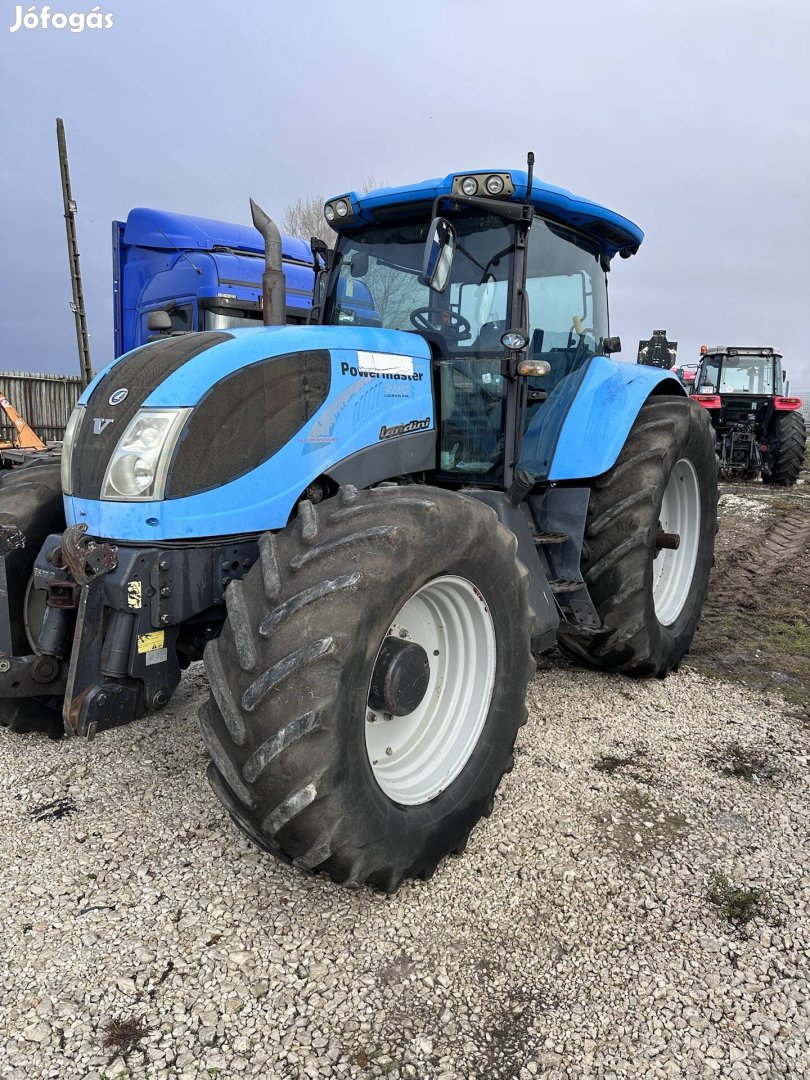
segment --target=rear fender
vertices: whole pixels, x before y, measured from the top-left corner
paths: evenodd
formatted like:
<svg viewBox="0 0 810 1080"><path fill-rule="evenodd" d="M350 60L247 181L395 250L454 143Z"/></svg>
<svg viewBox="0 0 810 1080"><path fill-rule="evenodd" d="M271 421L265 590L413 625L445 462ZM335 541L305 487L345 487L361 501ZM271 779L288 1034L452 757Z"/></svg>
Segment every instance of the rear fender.
<svg viewBox="0 0 810 1080"><path fill-rule="evenodd" d="M561 379L526 429L519 465L538 479L569 481L591 478L607 471L614 465L643 404L653 394L687 395L681 383L667 371L643 365L618 362L596 355L584 367Z"/></svg>

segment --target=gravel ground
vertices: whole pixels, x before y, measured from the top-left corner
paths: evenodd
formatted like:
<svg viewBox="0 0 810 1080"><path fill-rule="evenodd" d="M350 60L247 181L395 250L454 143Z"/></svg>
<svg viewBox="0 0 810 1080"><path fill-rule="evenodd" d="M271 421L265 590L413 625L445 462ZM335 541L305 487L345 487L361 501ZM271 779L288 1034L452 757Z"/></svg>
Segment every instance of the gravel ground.
<svg viewBox="0 0 810 1080"><path fill-rule="evenodd" d="M530 721L521 733L515 771L503 783L493 816L475 830L465 856L446 860L432 881L407 884L395 897L343 890L257 854L230 826L204 779L204 759L193 718L204 688L202 671L193 668L165 714L84 743L0 734L0 839L5 902L0 940L0 1075L13 1080L124 1077L405 1077L482 1080L492 1077L801 1077L810 1075L810 994L808 988L810 865L807 731L779 701L684 670L664 681L638 682L576 670L552 657L532 683ZM709 895L717 871L735 885L768 890L748 924L734 923ZM115 1020L121 1039L129 1047L106 1046Z"/></svg>

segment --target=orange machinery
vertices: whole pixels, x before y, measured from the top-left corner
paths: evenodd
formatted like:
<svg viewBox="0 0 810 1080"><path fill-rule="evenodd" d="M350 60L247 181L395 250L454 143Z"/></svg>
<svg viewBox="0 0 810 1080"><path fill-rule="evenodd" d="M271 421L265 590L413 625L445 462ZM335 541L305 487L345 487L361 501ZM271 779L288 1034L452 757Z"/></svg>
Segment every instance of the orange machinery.
<svg viewBox="0 0 810 1080"><path fill-rule="evenodd" d="M46 446L29 425L20 415L3 394L0 391L0 407L16 430L17 434L13 441L0 441L0 449L18 449L45 450Z"/></svg>

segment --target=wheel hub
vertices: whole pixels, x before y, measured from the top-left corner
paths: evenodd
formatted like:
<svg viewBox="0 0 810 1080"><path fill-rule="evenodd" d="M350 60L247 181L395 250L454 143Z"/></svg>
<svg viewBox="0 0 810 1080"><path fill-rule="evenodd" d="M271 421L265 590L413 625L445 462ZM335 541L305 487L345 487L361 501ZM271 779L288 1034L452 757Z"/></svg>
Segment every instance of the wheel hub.
<svg viewBox="0 0 810 1080"><path fill-rule="evenodd" d="M490 707L496 673L497 649L494 622L485 598L471 581L455 575L443 575L430 580L409 597L393 618L378 653L368 691L365 736L367 757L377 784L392 801L401 805L419 805L434 799L458 777L476 747Z"/></svg>
<svg viewBox="0 0 810 1080"><path fill-rule="evenodd" d="M425 649L417 643L389 636L381 647L371 679L369 701L370 708L395 716L405 716L413 712L422 701L428 689L430 678L429 660Z"/></svg>

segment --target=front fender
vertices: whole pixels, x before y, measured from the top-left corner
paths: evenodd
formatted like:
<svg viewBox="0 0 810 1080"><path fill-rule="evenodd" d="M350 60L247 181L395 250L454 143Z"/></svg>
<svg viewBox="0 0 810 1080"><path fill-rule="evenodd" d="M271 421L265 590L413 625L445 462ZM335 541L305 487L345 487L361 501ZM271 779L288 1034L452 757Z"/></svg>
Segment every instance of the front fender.
<svg viewBox="0 0 810 1080"><path fill-rule="evenodd" d="M668 371L642 365L618 362L596 355L582 368L561 380L527 427L520 456L520 466L537 478L553 481L570 481L590 478L604 473L614 465L643 404L652 393L686 396L684 388Z"/></svg>

